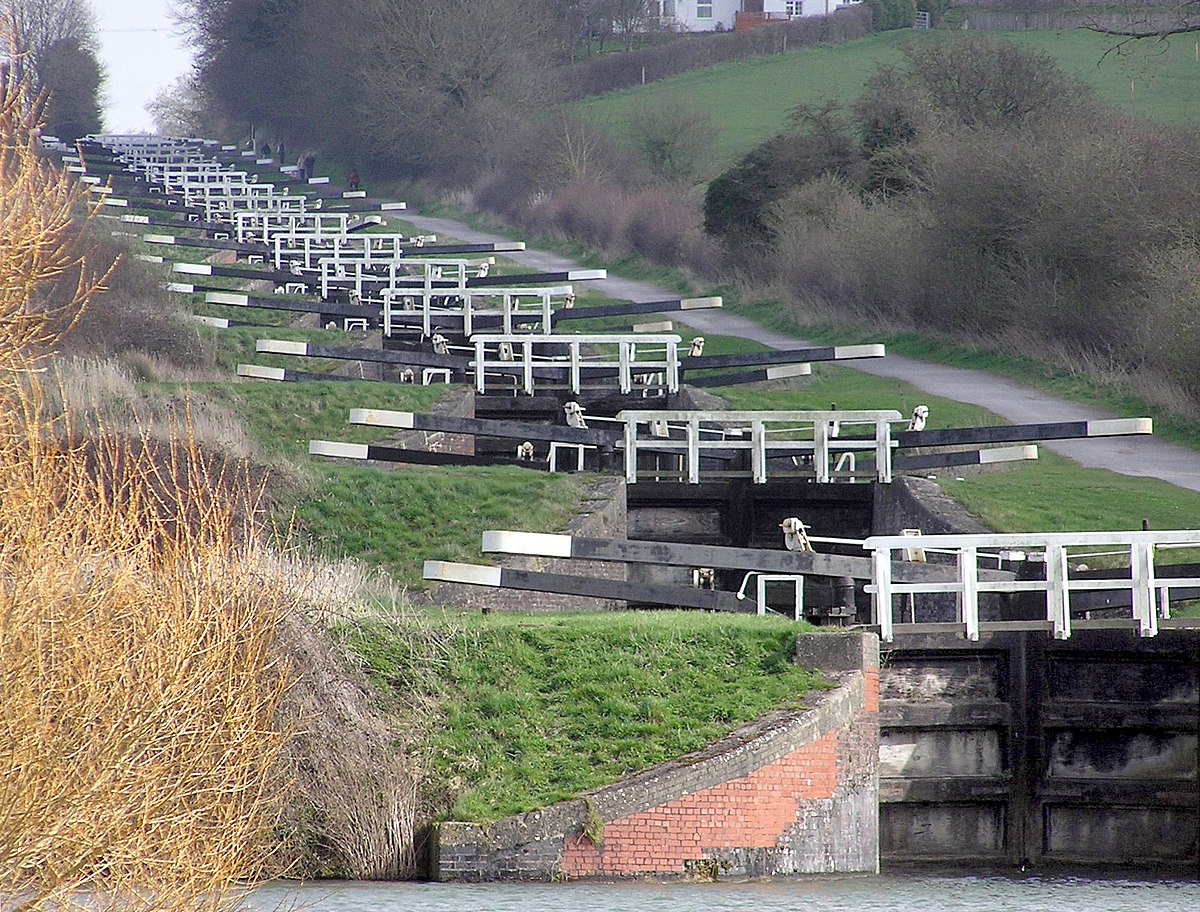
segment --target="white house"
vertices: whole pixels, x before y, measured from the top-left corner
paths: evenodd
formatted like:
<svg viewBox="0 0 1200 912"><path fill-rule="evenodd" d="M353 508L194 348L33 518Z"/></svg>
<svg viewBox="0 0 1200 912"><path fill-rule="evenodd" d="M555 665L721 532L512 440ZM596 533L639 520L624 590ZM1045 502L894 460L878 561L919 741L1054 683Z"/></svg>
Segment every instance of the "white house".
<svg viewBox="0 0 1200 912"><path fill-rule="evenodd" d="M736 14L742 11L743 0L651 0L651 12L659 12L659 18L665 23L671 24L683 31L733 30Z"/></svg>
<svg viewBox="0 0 1200 912"><path fill-rule="evenodd" d="M651 0L651 13L662 21L673 25L683 31L733 30L739 13L743 14L743 20L753 24L832 13L838 6L846 4L847 0Z"/></svg>

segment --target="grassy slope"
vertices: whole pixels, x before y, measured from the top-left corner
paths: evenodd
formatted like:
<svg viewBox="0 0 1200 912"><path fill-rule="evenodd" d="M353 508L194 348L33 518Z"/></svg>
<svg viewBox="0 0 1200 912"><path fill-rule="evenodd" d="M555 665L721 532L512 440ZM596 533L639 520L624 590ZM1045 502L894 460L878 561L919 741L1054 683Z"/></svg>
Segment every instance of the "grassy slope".
<svg viewBox="0 0 1200 912"><path fill-rule="evenodd" d="M818 104L828 99L851 104L879 65L900 62L900 45L912 40L939 40L945 33L918 33L901 29L845 43L730 63L572 103L568 109L620 135L630 112L643 105L681 105L709 112L714 122L713 157L703 177L710 178L784 126L788 113L798 104ZM989 32L985 34L1038 46L1056 59L1064 70L1094 86L1101 97L1125 110L1169 121L1196 122L1200 116L1195 100L1200 89L1200 67L1192 41L1178 39L1165 53L1148 55L1148 49L1136 45L1126 56L1104 53L1114 45L1114 39L1080 30L1065 32Z"/></svg>
<svg viewBox="0 0 1200 912"><path fill-rule="evenodd" d="M430 730L429 761L434 780L446 783L448 818L486 821L543 806L699 748L766 711L794 704L818 680L790 662L797 625L786 620L679 612L629 614L465 617L439 625L443 639L436 653L436 674L429 674L429 639L400 626L366 625L343 631L375 679L399 695L422 693L442 703L442 719Z"/></svg>
<svg viewBox="0 0 1200 912"><path fill-rule="evenodd" d="M367 623L341 631L377 682L403 700L430 699L436 718L424 747L434 781L447 793L433 796L444 816L483 821L542 806L698 748L768 710L793 704L818 680L790 663L792 637L801 626L779 619L665 612L652 614L521 617L427 617L410 624ZM194 384L193 396L229 405L267 456L295 466L304 486L293 506L297 534L327 556L348 555L388 570L403 585L420 587L420 564L425 558L478 561L480 530L493 527L543 531L562 528L577 506L584 478L508 468L433 468L343 464L306 458L307 441L315 437L367 443L381 438L380 430L346 425L347 412L354 406L423 411L439 397L439 389L357 382L329 381L284 384L233 382ZM348 344L346 335L315 330L246 328L218 333L223 363L272 360L252 353L254 338L265 335Z"/></svg>
<svg viewBox="0 0 1200 912"><path fill-rule="evenodd" d="M422 587L421 566L424 559L478 561L481 530L492 527L539 531L562 528L578 505L584 480L578 476L537 473L509 467L457 468L355 464L306 457L309 439L326 439L357 443L379 442L388 436L385 430L347 425L348 412L355 407L424 411L438 398L439 389L362 382L318 381L301 383L211 383L194 385L195 395L227 404L240 416L248 433L266 455L295 465L302 489L277 518L282 525L293 519L298 538L329 558L348 556L385 569L404 587Z"/></svg>
<svg viewBox="0 0 1200 912"><path fill-rule="evenodd" d="M636 105L681 103L704 108L712 114L717 132L712 174L778 130L794 105L833 99L852 102L877 65L899 61L901 43L913 40L939 40L943 35L902 31L876 35L854 42L723 65L576 103L574 109L602 124L617 125ZM1200 498L1165 484L1085 469L1043 450L1039 462L954 482L954 473L942 478L946 491L997 529L1011 531L1136 528L1144 517L1156 528L1192 527L1200 510ZM1128 55L1106 54L1114 40L1080 30L1067 32L987 33L1037 46L1053 56L1065 70L1093 85L1101 97L1124 109L1169 121L1194 122L1200 115L1195 100L1200 83L1200 67L1193 42L1178 39L1162 54L1136 44ZM1188 445L1200 447L1200 431L1193 424L1156 414L1126 388L1100 385L1021 359L935 344L908 335L886 340L892 349L926 359L997 371L1072 399L1090 402L1126 414L1155 414L1159 434ZM934 425L999 422L997 417L950 402L933 400L909 387L834 368L818 367L813 379L796 381L794 392L757 393L753 388L732 389L727 397L738 406L813 407L836 401L841 407L877 407L884 401L906 411L917 399L934 406ZM762 303L745 306L738 311L783 331L800 332L816 341L879 340L869 331L817 331L782 321L776 304Z"/></svg>

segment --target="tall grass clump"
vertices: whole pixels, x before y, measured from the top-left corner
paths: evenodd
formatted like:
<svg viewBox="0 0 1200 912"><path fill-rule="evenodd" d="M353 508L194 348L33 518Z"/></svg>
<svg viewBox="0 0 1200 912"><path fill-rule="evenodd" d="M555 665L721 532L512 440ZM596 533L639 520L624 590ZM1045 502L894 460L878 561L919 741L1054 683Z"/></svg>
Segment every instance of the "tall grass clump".
<svg viewBox="0 0 1200 912"><path fill-rule="evenodd" d="M290 736L279 715L292 678L275 645L292 596L271 569L255 526L257 493L232 471L218 468L182 425L163 441L96 429L83 438L43 389L43 376L57 340L100 287L112 262L94 262L85 236L73 217L87 212L82 193L35 154L36 111L25 106L23 87L9 83L0 94L0 863L0 910L87 909L221 909L233 903L235 885L268 874L283 785L277 761Z"/></svg>

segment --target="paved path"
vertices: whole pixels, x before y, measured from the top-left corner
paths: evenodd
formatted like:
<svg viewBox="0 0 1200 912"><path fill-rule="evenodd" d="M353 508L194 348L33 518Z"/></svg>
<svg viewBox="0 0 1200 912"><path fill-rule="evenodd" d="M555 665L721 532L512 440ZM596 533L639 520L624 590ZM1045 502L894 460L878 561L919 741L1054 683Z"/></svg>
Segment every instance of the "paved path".
<svg viewBox="0 0 1200 912"><path fill-rule="evenodd" d="M885 359L848 363L844 365L877 376L903 380L932 395L985 407L1013 424L1119 417L1102 410L1059 399L986 372L940 365L889 354ZM1130 476L1157 478L1190 490L1200 491L1200 453L1149 437L1116 437L1039 444L1088 466L1102 468ZM801 340L768 330L745 318L718 310L673 314L671 318L704 333L739 337L775 348L795 347ZM406 212L402 217L421 231L455 238L467 243L488 243L512 239L474 229L459 222ZM678 295L652 284L616 277L587 284L614 299L637 301L664 300ZM530 250L505 256L541 271L561 271L580 268L577 263L552 253Z"/></svg>

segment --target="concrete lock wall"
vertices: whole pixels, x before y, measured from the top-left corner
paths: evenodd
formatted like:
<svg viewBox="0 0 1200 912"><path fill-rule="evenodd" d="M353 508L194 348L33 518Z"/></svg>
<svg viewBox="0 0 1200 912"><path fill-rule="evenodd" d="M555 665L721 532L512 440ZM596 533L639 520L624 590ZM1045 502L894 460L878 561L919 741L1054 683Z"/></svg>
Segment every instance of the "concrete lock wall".
<svg viewBox="0 0 1200 912"><path fill-rule="evenodd" d="M900 638L885 652L881 674L881 851L886 865L929 860L1039 865L1082 864L1155 867L1200 874L1200 765L1197 758L1200 723L1200 637L1188 631L1165 631L1153 639L1141 639L1131 631L1077 631L1068 641L1056 641L1039 632L987 635L977 644L927 636Z"/></svg>
<svg viewBox="0 0 1200 912"><path fill-rule="evenodd" d="M838 687L817 693L804 711L769 714L699 752L636 775L584 797L490 824L444 823L437 827L432 867L434 878L445 881L542 880L644 876L715 878L834 873L872 873L878 871L878 642L872 634L811 634L798 637L797 661L825 672Z"/></svg>

